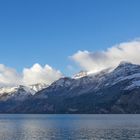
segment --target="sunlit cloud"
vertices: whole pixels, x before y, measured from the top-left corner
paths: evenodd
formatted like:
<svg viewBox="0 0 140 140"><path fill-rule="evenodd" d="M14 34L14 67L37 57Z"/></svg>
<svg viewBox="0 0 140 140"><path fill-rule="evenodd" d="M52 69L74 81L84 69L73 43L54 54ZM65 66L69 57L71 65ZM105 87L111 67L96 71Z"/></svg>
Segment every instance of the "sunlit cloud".
<svg viewBox="0 0 140 140"><path fill-rule="evenodd" d="M86 71L91 71L96 72L110 67L114 67L118 65L121 61L126 61L137 64L140 64L140 40L133 40L135 41L121 43L114 46L104 51L95 52L91 52L84 50L86 51L79 51L73 55L72 54L71 59L75 62L83 69L88 70Z"/></svg>
<svg viewBox="0 0 140 140"><path fill-rule="evenodd" d="M56 70L50 66L49 65L45 65L43 68L40 64L35 64L30 68L24 68L22 73L18 73L15 69L8 67L2 64L0 64L0 86L14 86L22 84L25 85L30 85L38 83L44 83L49 85L50 84L56 80L58 80L61 76L62 78L62 73L58 70Z"/></svg>
<svg viewBox="0 0 140 140"><path fill-rule="evenodd" d="M23 83L30 85L30 84L43 83L49 84L55 81L56 80L58 80L62 75L62 73L58 70L53 69L51 66L47 65L46 64L43 68L40 64L35 64L30 68L25 68L23 71Z"/></svg>

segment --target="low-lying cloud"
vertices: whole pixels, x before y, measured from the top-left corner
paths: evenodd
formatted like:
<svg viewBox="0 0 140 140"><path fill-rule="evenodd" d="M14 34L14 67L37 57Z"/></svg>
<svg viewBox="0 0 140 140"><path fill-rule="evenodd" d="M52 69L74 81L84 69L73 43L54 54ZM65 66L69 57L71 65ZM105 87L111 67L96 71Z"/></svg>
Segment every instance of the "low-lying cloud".
<svg viewBox="0 0 140 140"><path fill-rule="evenodd" d="M119 44L107 49L106 51L93 52L85 51L79 51L72 56L71 55L72 60L74 60L79 66L88 71L91 71L96 72L110 67L114 67L118 65L121 61L126 61L137 64L140 64L140 41L138 40L136 40L134 41L122 43Z"/></svg>
<svg viewBox="0 0 140 140"><path fill-rule="evenodd" d="M18 73L15 69L8 67L2 64L0 64L0 87L5 86L16 86L21 84L26 85L30 85L38 83L41 83L50 84L61 77L62 77L62 73L58 70L53 69L51 66L47 65L46 64L43 68L40 64L35 64L30 68L24 68L22 73Z"/></svg>

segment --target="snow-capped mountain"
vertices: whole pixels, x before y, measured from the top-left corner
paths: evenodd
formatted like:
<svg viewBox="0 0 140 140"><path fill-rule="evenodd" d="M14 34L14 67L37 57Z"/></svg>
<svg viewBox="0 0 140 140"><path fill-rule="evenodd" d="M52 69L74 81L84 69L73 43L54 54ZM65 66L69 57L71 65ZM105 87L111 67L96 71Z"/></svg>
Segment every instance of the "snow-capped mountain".
<svg viewBox="0 0 140 140"><path fill-rule="evenodd" d="M97 73L93 73L83 72L76 75L76 77L64 77L54 82L49 86L43 84L39 84L25 87L26 86L22 86L14 88L0 89L0 112L5 113L37 113L140 113L140 65L137 65L125 62L119 64L116 68L112 69L106 69L101 71Z"/></svg>
<svg viewBox="0 0 140 140"><path fill-rule="evenodd" d="M27 86L35 92L35 93L44 89L48 87L50 85L48 85L44 83L38 83L33 85Z"/></svg>
<svg viewBox="0 0 140 140"><path fill-rule="evenodd" d="M132 98L129 97L130 95L135 97L132 92L140 92L140 65L137 65L126 62L124 64L124 62L119 64L116 68L112 69L108 69L92 74L85 74L85 77L84 75L80 78L62 78L57 81L56 81L46 89L36 94L37 99L42 99L46 97L46 102L48 102L51 106L55 107L53 111L57 112L70 112L70 110L77 110L77 112L81 113L90 113L88 112L95 113L109 113L109 112L113 113L118 112L120 113L125 112L129 112L119 106L125 103L125 104L132 101L128 101ZM136 102L139 106L139 110L134 110L140 112L140 96L133 105L133 107ZM126 98L126 93L128 97ZM131 98L129 100L127 98L129 98Z"/></svg>
<svg viewBox="0 0 140 140"><path fill-rule="evenodd" d="M31 89L25 86L19 85L21 86L13 87L5 87L0 89L0 100L2 101L3 100L7 100L11 99L20 100L24 99L29 96L33 94L35 93L33 92L36 92Z"/></svg>
<svg viewBox="0 0 140 140"><path fill-rule="evenodd" d="M76 74L71 78L76 79L78 79L84 77L88 75L88 72L86 71L80 71L80 72Z"/></svg>
<svg viewBox="0 0 140 140"><path fill-rule="evenodd" d="M29 93L33 94L35 91L30 88L29 88L25 86L20 85L16 87L6 87L0 88L0 95L6 94L10 94L8 95L12 94L16 92L18 92L18 90L23 90L26 92L24 93Z"/></svg>
<svg viewBox="0 0 140 140"><path fill-rule="evenodd" d="M20 97L20 98L22 97L23 98L30 95L31 96L33 95L39 91L41 91L43 89L49 87L45 84L43 83L39 83L37 84L28 86L18 85L20 86L10 87L4 87L0 88L0 100L6 100L14 97L15 98Z"/></svg>
<svg viewBox="0 0 140 140"><path fill-rule="evenodd" d="M0 89L0 95L7 93L10 94L17 91L17 87L3 87L1 88Z"/></svg>
<svg viewBox="0 0 140 140"><path fill-rule="evenodd" d="M53 83L46 89L42 92L49 93L53 92L58 92L62 93L61 90L64 90L66 94L72 97L73 96L78 96L85 93L89 92L91 90L97 90L101 84L102 84L104 80L106 75L108 75L111 71L113 69L106 69L97 73L92 73L84 72L80 72L74 76L72 78L68 77L61 78Z"/></svg>

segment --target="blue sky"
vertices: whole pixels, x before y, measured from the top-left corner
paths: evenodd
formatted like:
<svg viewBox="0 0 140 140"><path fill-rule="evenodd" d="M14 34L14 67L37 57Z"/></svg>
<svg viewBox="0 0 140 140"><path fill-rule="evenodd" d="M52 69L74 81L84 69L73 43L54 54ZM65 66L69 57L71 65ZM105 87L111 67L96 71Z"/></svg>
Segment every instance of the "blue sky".
<svg viewBox="0 0 140 140"><path fill-rule="evenodd" d="M104 50L111 46L115 44L132 40L140 36L140 0L21 0L23 1L15 0L1 0L0 3L0 63L5 65L16 69L20 71L25 67L31 67L34 63L38 63L42 65L48 64L53 67L60 70L63 73L69 75L74 72L69 71L67 68L68 65L72 65L73 62L68 58L79 50L85 50L93 52L96 51Z"/></svg>

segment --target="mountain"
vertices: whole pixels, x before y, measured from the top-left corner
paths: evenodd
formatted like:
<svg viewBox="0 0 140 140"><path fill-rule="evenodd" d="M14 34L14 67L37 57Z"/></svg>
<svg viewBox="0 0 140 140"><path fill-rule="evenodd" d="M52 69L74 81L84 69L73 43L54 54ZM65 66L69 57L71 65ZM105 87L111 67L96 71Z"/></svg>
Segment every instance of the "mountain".
<svg viewBox="0 0 140 140"><path fill-rule="evenodd" d="M47 85L44 83L38 83L36 84L27 86L30 88L30 89L34 91L35 92L31 94L33 94L37 93L37 92L42 90L43 89L47 88L49 85Z"/></svg>
<svg viewBox="0 0 140 140"><path fill-rule="evenodd" d="M35 95L31 92L22 93L23 87L18 91L14 98L9 98L6 100L0 100L0 113L75 113L92 113L118 113L140 113L140 65L133 64L126 62L121 62L116 68L112 69L106 69L97 73L93 73L81 72L72 78L68 77L64 77L56 81L49 86L45 87L40 90L36 90ZM18 98L23 100L17 100L18 95L27 95L22 98ZM34 91L39 88L32 86L29 89ZM23 90L28 91L30 90Z"/></svg>
<svg viewBox="0 0 140 140"><path fill-rule="evenodd" d="M80 71L80 72L74 75L73 78L74 79L78 79L84 77L88 75L88 72L86 71Z"/></svg>
<svg viewBox="0 0 140 140"><path fill-rule="evenodd" d="M21 85L13 87L4 87L0 88L0 102L1 100L5 100L5 101L9 99L13 99L18 100L18 99L22 100L29 96L31 96L38 92L39 91L40 91L45 88L48 87L46 84L42 83L39 83L37 84L26 86Z"/></svg>

